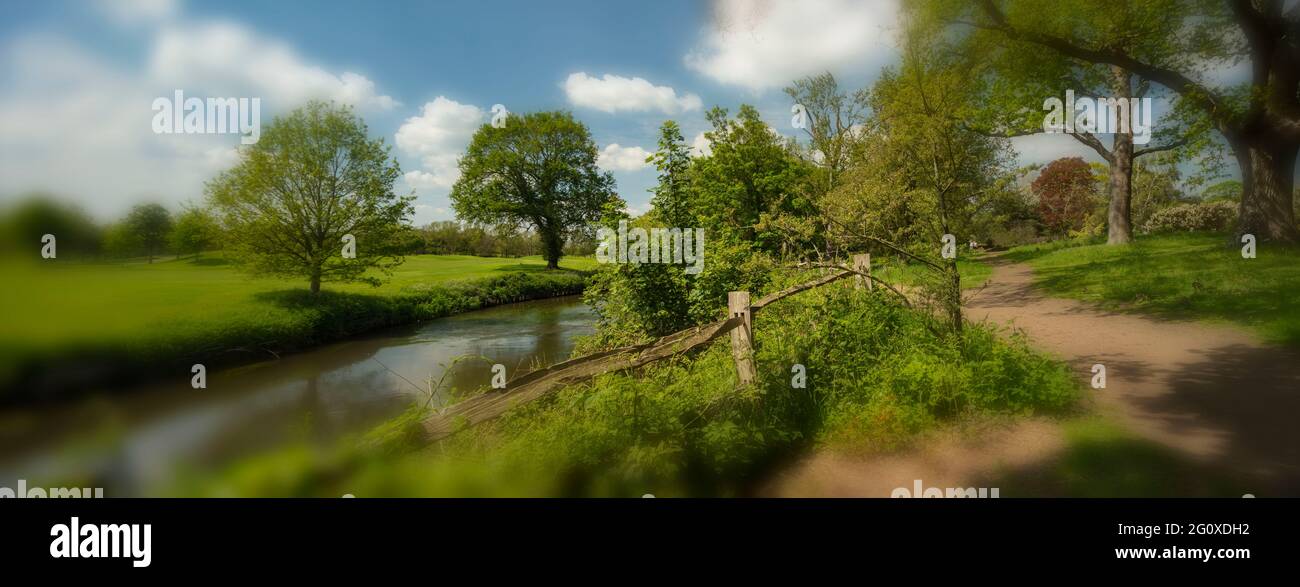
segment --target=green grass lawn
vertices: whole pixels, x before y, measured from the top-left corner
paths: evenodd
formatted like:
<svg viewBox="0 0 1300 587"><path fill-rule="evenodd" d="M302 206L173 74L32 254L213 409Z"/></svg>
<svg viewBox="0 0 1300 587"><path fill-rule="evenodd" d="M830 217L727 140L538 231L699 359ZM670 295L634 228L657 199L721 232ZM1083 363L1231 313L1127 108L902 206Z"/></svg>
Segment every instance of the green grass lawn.
<svg viewBox="0 0 1300 587"><path fill-rule="evenodd" d="M889 260L878 270L873 269L873 275L891 285L898 284L913 286L918 285L928 276L932 279L936 272L932 269L918 263L902 264ZM961 276L963 289L981 287L991 274L992 269L987 265L976 260L959 257L957 261L958 271Z"/></svg>
<svg viewBox="0 0 1300 587"><path fill-rule="evenodd" d="M216 254L198 258L115 264L60 262L37 263L0 259L5 286L0 289L0 303L6 310L6 319L0 322L0 388L14 377L17 369L36 358L46 362L30 369L47 369L66 356L126 354L140 361L208 355L215 349L227 354L234 346L276 350L300 348L377 327L528 297L540 297L548 291L582 289L573 271L547 272L541 257L499 258L424 255L407 257L385 284L377 288L362 284L323 284L320 300L310 300L307 281L248 276ZM564 258L561 268L584 270L595 266L593 258ZM490 290L439 287L465 282L490 284Z"/></svg>
<svg viewBox="0 0 1300 587"><path fill-rule="evenodd" d="M1008 254L1012 259L1029 263L1035 271L1036 283L1052 294L1094 302L1113 309L1138 311L1168 318L1224 321L1249 326L1271 341L1289 345L1300 345L1300 248L1261 244L1254 259L1242 259L1240 245L1230 245L1226 234L1182 234L1141 237L1132 245L1110 246L1092 241L1067 241L1015 248Z"/></svg>

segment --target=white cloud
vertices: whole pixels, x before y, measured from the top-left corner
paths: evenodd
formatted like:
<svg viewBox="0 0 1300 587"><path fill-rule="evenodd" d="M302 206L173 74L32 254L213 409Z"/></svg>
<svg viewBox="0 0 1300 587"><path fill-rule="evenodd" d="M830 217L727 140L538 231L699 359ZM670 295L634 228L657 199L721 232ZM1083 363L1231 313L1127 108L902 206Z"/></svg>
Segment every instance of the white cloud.
<svg viewBox="0 0 1300 587"><path fill-rule="evenodd" d="M700 109L703 103L697 95L688 93L679 96L673 88L668 86L656 86L641 77L628 78L607 73L599 78L589 76L583 71L568 76L563 85L568 100L573 105L611 113L622 111L639 112L656 111L671 115Z"/></svg>
<svg viewBox="0 0 1300 587"><path fill-rule="evenodd" d="M148 198L170 206L202 198L204 181L236 161L239 139L237 135L154 134L151 127L153 99L181 88L189 96L261 97L264 124L274 114L290 110L310 98L325 98L377 110L395 107L397 102L376 90L374 83L358 73L333 73L304 59L286 45L236 24L187 21L170 2L120 4L106 1L99 5L108 14L126 5L124 16L135 16L130 28L119 32L146 39L146 59L132 64L103 57L98 49L83 39L49 33L29 33L0 40L0 129L0 199L37 189L64 195L103 219L121 216L130 205Z"/></svg>
<svg viewBox="0 0 1300 587"><path fill-rule="evenodd" d="M257 96L268 102L295 106L312 99L331 100L365 109L390 110L399 104L391 97L377 93L374 82L359 74L351 72L333 73L307 62L289 46L276 40L260 36L240 25L222 22L166 26L159 31L150 60L150 75L161 85L186 89L191 96L206 91L220 95Z"/></svg>
<svg viewBox="0 0 1300 587"><path fill-rule="evenodd" d="M691 152L692 156L707 156L711 155L711 143L702 130L692 139L691 146Z"/></svg>
<svg viewBox="0 0 1300 587"><path fill-rule="evenodd" d="M635 171L649 166L646 160L650 153L644 149L637 146L624 147L614 143L606 146L600 153L596 164L603 169L614 171Z"/></svg>
<svg viewBox="0 0 1300 587"><path fill-rule="evenodd" d="M869 65L881 63L894 53L892 37L899 13L898 0L771 0L759 3L746 0L719 0L715 5L714 21L704 35L701 45L686 55L685 62L688 67L724 84L740 86L757 91L784 86L796 79L823 72L861 71Z"/></svg>
<svg viewBox="0 0 1300 587"><path fill-rule="evenodd" d="M459 103L439 95L434 101L425 104L419 116L408 118L399 128L395 136L395 142L399 149L411 156L420 158L422 169L407 172L405 176L406 182L418 191L425 190L429 191L449 189L459 177L458 161L473 134L485 120L486 113L478 107Z"/></svg>

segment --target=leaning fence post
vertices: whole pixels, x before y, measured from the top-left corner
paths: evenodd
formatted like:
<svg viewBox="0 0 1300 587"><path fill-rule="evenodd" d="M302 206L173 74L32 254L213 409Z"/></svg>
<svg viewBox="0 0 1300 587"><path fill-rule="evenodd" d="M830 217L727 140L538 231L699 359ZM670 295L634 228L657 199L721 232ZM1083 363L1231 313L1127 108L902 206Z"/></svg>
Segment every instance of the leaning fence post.
<svg viewBox="0 0 1300 587"><path fill-rule="evenodd" d="M749 291L730 291L728 295L728 310L730 318L743 317L743 323L730 331L733 359L735 363L739 382L743 385L753 382L755 375L755 370L752 357L752 323Z"/></svg>
<svg viewBox="0 0 1300 587"><path fill-rule="evenodd" d="M865 281L868 290L874 290L874 284L873 280L868 278L871 274L871 261L870 254L853 255L853 270L869 276L855 275L855 288L860 290Z"/></svg>

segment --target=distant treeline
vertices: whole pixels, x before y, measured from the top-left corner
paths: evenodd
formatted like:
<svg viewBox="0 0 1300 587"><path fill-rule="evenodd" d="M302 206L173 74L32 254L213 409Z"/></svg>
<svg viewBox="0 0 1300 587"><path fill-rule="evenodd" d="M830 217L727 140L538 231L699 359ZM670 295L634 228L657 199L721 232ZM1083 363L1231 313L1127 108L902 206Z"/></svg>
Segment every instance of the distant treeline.
<svg viewBox="0 0 1300 587"><path fill-rule="evenodd" d="M419 229L421 246L414 252L430 254L451 254L485 256L504 256L513 257L539 255L543 253L543 244L539 235L535 232L506 224L495 226L484 226L448 220L433 222ZM584 231L571 234L567 238L564 255L593 255L596 244L593 235Z"/></svg>
<svg viewBox="0 0 1300 587"><path fill-rule="evenodd" d="M0 210L0 249L6 253L28 252L39 254L44 234L56 236L58 258L89 259L116 259L143 258L149 260L168 255L193 256L223 248L225 231L217 217L205 208L187 206L174 213L158 203L136 205L123 218L107 223L97 222L81 208L45 194L34 194ZM451 254L502 257L541 255L543 243L535 232L511 225L482 226L454 221L435 221L423 227L410 227L405 247L407 254ZM577 231L567 238L564 254L593 254L596 243L590 231Z"/></svg>

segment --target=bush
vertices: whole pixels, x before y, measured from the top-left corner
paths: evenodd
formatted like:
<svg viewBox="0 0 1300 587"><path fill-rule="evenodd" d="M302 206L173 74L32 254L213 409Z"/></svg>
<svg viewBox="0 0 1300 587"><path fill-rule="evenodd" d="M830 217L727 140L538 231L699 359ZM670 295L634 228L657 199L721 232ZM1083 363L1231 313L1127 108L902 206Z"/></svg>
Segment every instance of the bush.
<svg viewBox="0 0 1300 587"><path fill-rule="evenodd" d="M1220 232L1230 230L1237 216L1237 205L1229 201L1217 201L1206 203L1182 204L1173 206L1156 211L1142 228L1143 232L1150 234L1154 233L1204 231Z"/></svg>

